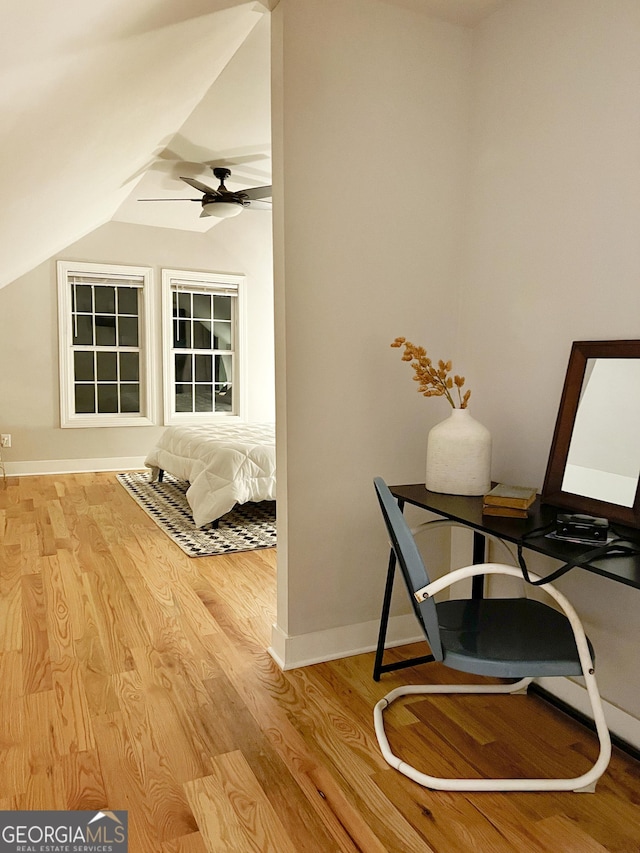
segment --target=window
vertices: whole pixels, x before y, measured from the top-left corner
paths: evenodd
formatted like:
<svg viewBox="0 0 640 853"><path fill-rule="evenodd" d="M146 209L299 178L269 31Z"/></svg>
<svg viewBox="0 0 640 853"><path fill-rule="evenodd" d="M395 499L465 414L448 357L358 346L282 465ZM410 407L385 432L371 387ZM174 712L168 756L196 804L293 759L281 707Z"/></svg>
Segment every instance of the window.
<svg viewBox="0 0 640 853"><path fill-rule="evenodd" d="M241 381L241 357L243 302L243 276L171 270L163 270L163 316L165 372L165 423L193 423L216 416L239 415L242 408L240 399Z"/></svg>
<svg viewBox="0 0 640 853"><path fill-rule="evenodd" d="M59 261L58 268L61 414L61 427L83 427L148 425L152 423L153 402L149 378L151 374L152 332L150 300L151 270L147 268L79 263Z"/></svg>

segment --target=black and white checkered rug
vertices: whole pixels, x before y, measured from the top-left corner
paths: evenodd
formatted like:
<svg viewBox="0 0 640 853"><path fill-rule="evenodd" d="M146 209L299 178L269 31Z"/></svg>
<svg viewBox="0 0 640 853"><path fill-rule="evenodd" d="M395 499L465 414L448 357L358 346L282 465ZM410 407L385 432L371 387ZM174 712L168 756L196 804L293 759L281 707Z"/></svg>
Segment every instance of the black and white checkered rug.
<svg viewBox="0 0 640 853"><path fill-rule="evenodd" d="M239 505L220 519L218 529L209 525L203 528L196 528L193 522L192 514L185 495L189 484L165 473L162 483L151 483L148 471L117 474L118 481L166 534L186 553L192 557L205 556L274 547L276 543L275 502L268 501Z"/></svg>

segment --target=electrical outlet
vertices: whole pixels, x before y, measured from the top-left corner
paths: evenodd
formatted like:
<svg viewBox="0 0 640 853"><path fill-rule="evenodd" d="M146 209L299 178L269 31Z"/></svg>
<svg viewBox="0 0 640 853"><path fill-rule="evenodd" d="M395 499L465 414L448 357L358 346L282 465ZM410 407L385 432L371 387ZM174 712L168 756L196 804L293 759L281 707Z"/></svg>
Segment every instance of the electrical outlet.
<svg viewBox="0 0 640 853"><path fill-rule="evenodd" d="M0 434L0 446L10 448L11 446L11 434Z"/></svg>

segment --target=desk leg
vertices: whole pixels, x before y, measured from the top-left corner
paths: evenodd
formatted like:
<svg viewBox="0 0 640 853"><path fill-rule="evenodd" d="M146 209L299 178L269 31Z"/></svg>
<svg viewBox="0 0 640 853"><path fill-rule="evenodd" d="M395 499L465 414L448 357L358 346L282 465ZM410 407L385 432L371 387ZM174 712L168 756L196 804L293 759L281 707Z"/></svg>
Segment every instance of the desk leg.
<svg viewBox="0 0 640 853"><path fill-rule="evenodd" d="M392 548L390 553L386 583L376 652L373 675L374 681L379 681L382 673L396 670L428 662L432 662L435 658L430 654L383 665L383 660L393 587L395 577L396 557ZM398 505L402 512L404 505L404 501L398 501Z"/></svg>
<svg viewBox="0 0 640 853"><path fill-rule="evenodd" d="M474 530L473 537L473 553L472 560L474 565L485 562L485 549L486 541L484 535ZM484 597L484 576L477 576L472 578L472 598L476 599Z"/></svg>
<svg viewBox="0 0 640 853"><path fill-rule="evenodd" d="M382 670L382 666L389 615L395 574L396 557L392 548L390 553L387 576L380 623L377 647L374 665L373 677L375 681L379 681Z"/></svg>

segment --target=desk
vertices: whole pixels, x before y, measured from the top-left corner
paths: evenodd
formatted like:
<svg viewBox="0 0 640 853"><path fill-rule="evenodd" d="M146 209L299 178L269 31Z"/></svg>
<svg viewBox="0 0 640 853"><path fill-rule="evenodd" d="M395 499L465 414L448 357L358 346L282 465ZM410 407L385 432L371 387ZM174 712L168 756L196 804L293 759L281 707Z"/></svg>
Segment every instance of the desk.
<svg viewBox="0 0 640 853"><path fill-rule="evenodd" d="M483 498L442 494L428 491L423 484L389 486L401 509L408 503L469 527L474 533L473 563L484 562L485 534L491 534L516 545L542 554L565 563L593 549L594 545L585 545L547 538L543 533L531 538L527 538L534 530L554 524L558 510L548 505L543 505L539 498L529 510L528 518L522 519L482 515ZM373 676L378 682L382 673L434 660L430 655L383 665L384 650L395 572L395 554L390 555ZM614 581L640 589L640 556L616 556L597 560L572 570L592 572ZM614 524L615 535L640 543L640 530ZM475 584L471 595L482 596L482 586Z"/></svg>

